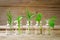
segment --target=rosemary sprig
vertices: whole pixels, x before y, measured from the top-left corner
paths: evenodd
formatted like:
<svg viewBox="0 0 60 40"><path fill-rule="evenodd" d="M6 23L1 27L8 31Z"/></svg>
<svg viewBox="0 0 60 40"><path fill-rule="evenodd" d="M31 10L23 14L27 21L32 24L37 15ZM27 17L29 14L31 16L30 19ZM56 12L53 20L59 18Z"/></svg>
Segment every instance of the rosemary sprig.
<svg viewBox="0 0 60 40"><path fill-rule="evenodd" d="M12 28L12 15L10 9L7 13L7 17L8 23L10 27L11 30Z"/></svg>

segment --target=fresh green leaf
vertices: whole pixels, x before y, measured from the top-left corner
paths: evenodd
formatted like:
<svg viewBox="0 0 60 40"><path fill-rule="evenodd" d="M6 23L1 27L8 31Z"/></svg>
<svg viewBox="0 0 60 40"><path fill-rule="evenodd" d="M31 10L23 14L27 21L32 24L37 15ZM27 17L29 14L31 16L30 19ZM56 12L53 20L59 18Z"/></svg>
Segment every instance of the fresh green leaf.
<svg viewBox="0 0 60 40"><path fill-rule="evenodd" d="M20 21L22 18L22 16L18 16L16 20Z"/></svg>
<svg viewBox="0 0 60 40"><path fill-rule="evenodd" d="M50 27L54 28L56 17L57 16L53 16L49 19L49 23L48 23Z"/></svg>
<svg viewBox="0 0 60 40"><path fill-rule="evenodd" d="M49 21L49 26L53 28L54 28L55 22L53 21Z"/></svg>
<svg viewBox="0 0 60 40"><path fill-rule="evenodd" d="M31 20L32 19L34 15L27 9L26 10L27 16L27 20Z"/></svg>
<svg viewBox="0 0 60 40"><path fill-rule="evenodd" d="M36 16L36 21L41 21L42 17L42 14L40 13L39 12Z"/></svg>
<svg viewBox="0 0 60 40"><path fill-rule="evenodd" d="M10 11L10 9L7 13L7 17L9 25L12 25L12 15Z"/></svg>
<svg viewBox="0 0 60 40"><path fill-rule="evenodd" d="M18 24L18 32L21 33L20 26L20 21L21 21L23 17L22 16L18 16L16 20L17 20Z"/></svg>

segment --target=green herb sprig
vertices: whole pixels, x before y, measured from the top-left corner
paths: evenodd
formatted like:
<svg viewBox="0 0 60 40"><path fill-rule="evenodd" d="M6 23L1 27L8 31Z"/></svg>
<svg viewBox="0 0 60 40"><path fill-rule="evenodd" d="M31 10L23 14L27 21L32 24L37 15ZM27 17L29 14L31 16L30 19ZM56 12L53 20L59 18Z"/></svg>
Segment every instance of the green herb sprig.
<svg viewBox="0 0 60 40"><path fill-rule="evenodd" d="M12 26L12 15L10 9L7 13L7 17L8 23L10 27L11 30Z"/></svg>
<svg viewBox="0 0 60 40"><path fill-rule="evenodd" d="M21 32L21 30L20 25L21 27L20 23L23 17L22 16L18 16L16 20L17 20L18 24L18 29L19 35Z"/></svg>
<svg viewBox="0 0 60 40"><path fill-rule="evenodd" d="M52 16L48 21L49 28L48 30L49 36L50 34L51 28L54 28L56 19L56 16Z"/></svg>
<svg viewBox="0 0 60 40"><path fill-rule="evenodd" d="M31 13L33 12L30 12L27 8L26 11L26 15L27 13L26 18L27 19L29 24L28 29L29 31L30 29L30 23L31 19L35 16Z"/></svg>
<svg viewBox="0 0 60 40"><path fill-rule="evenodd" d="M36 19L35 19L38 23L39 28L42 35L42 25L40 25L41 19L42 19L42 15L43 14L40 13L36 14Z"/></svg>
<svg viewBox="0 0 60 40"><path fill-rule="evenodd" d="M49 23L48 23L50 27L54 28L56 19L56 16L52 16L49 20Z"/></svg>

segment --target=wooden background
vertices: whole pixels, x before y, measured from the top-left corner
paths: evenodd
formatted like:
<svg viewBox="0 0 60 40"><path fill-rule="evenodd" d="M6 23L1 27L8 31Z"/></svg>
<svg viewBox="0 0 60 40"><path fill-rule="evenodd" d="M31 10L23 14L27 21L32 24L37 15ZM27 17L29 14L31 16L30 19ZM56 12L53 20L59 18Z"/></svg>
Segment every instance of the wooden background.
<svg viewBox="0 0 60 40"><path fill-rule="evenodd" d="M43 14L43 16L42 20L44 21L54 15L57 16L56 25L60 25L60 0L0 0L0 25L5 25L7 21L7 19L6 14L9 9L10 9L13 16L13 21L17 16L21 15L26 16L26 12L25 11L27 7L32 13L33 11L33 14L37 14L35 13L39 12ZM26 18L25 18L22 20L24 25L26 22ZM32 20L34 21L34 17Z"/></svg>

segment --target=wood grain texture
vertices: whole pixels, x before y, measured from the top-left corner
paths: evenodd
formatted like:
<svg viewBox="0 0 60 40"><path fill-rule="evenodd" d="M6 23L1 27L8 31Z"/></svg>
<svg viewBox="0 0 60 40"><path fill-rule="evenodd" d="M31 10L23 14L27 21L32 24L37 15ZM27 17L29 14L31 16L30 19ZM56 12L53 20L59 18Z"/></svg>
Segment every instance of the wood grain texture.
<svg viewBox="0 0 60 40"><path fill-rule="evenodd" d="M27 7L32 13L33 11L33 14L37 14L35 13L39 12L43 14L43 16L42 20L44 21L46 19L50 18L52 16L56 15L57 17L56 25L60 25L60 0L0 0L0 25L2 25L6 24L7 19L6 14L10 7L11 12L13 16L13 19L14 21L16 17L20 15L23 15L24 17L26 16L26 12L25 11ZM26 24L26 18L25 18L22 20L24 23L22 24ZM31 20L36 21L34 19Z"/></svg>

